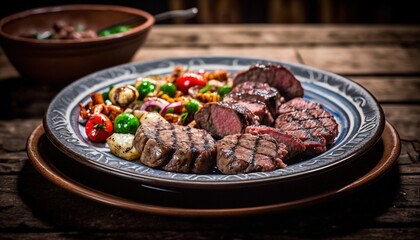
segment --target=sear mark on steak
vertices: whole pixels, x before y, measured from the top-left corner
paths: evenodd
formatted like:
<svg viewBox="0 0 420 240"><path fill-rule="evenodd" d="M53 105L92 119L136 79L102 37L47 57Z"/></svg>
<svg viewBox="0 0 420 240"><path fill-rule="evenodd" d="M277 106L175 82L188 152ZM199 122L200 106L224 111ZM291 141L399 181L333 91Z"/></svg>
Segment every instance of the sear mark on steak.
<svg viewBox="0 0 420 240"><path fill-rule="evenodd" d="M204 129L212 135L221 138L225 136L244 132L246 127L250 125L258 124L258 118L247 108L243 106L232 103L221 101L223 102L210 103L206 103L200 110L195 113L194 118L196 122L198 128Z"/></svg>
<svg viewBox="0 0 420 240"><path fill-rule="evenodd" d="M260 124L267 125L271 125L274 123L274 119L271 113L267 110L267 105L262 102L250 102L238 100L233 100L227 99L229 100L224 102L226 102L233 105L237 105L244 108L248 109L250 112L256 116L256 121Z"/></svg>
<svg viewBox="0 0 420 240"><path fill-rule="evenodd" d="M260 82L247 81L239 84L234 87L231 92L224 97L224 101L236 100L240 101L249 102L260 102L265 104L273 117L277 116L277 110L281 104L281 103L286 102L284 98L280 96L279 92L277 90L266 83Z"/></svg>
<svg viewBox="0 0 420 240"><path fill-rule="evenodd" d="M283 163L282 159L287 152L285 145L277 143L275 139L265 134L256 136L251 134L236 134L232 135L229 135L225 137L217 142L217 152L216 165L221 172L225 174L230 174L247 173L265 171L272 171L279 168L284 168L287 166Z"/></svg>
<svg viewBox="0 0 420 240"><path fill-rule="evenodd" d="M297 80L293 74L285 67L280 65L268 64L257 64L252 66L247 70L240 72L236 74L233 80L233 85L235 86L248 81L267 83L269 85L277 89L281 96L282 96L287 100L297 97L303 97L304 91L299 80Z"/></svg>
<svg viewBox="0 0 420 240"><path fill-rule="evenodd" d="M275 127L287 133L292 134L304 142L306 149L305 154L307 155L318 154L326 151L327 147L331 146L334 142L335 137L338 135L338 125L332 114L323 109L321 105L302 98L295 98L281 105L279 109L279 115L276 120Z"/></svg>
<svg viewBox="0 0 420 240"><path fill-rule="evenodd" d="M133 144L137 151L141 153L140 162L152 168L160 167L167 171L187 173L191 172L196 173L207 173L214 169L215 163L215 156L216 152L215 145L215 140L204 130L167 123L157 122L143 123L136 132Z"/></svg>
<svg viewBox="0 0 420 240"><path fill-rule="evenodd" d="M266 126L260 126L248 126L244 132L249 133L255 135L267 134L274 138L278 143L281 143L285 145L288 152L286 156L282 159L285 160L298 156L304 152L306 148L304 143L300 139L293 135L282 131L279 129L274 128Z"/></svg>

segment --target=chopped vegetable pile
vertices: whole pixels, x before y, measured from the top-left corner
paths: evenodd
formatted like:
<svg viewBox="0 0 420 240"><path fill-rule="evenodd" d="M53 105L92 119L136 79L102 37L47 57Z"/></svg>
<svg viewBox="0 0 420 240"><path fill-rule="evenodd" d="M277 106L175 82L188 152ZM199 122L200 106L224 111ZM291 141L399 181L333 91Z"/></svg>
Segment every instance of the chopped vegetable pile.
<svg viewBox="0 0 420 240"><path fill-rule="evenodd" d="M84 105L80 102L80 116L85 127L87 137L93 142L107 142L112 153L117 156L129 160L137 159L139 153L133 148L131 141L141 123L161 121L184 125L194 126L194 114L206 103L219 101L231 90L232 80L227 72L223 70L209 71L200 70L193 72L182 66L176 66L171 74L164 76L153 76L141 77L131 84L115 86L110 86L108 91L102 93L96 92L90 95L91 101Z"/></svg>

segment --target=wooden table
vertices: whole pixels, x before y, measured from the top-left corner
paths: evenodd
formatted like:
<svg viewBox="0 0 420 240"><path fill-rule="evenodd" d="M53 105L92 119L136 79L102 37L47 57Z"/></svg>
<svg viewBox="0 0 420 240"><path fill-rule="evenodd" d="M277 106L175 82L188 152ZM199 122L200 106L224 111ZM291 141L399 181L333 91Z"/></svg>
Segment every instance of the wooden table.
<svg viewBox="0 0 420 240"><path fill-rule="evenodd" d="M78 196L58 187L47 180L32 167L26 154L25 143L30 132L39 124L50 100L58 93L45 86L25 84L0 50L0 173L0 239L13 239L80 238L85 237L99 238L196 239L219 239L232 238L277 239L281 237L293 239L320 237L331 239L414 239L420 235L420 94L420 26L298 25L214 25L166 26L162 25L154 27L144 48L136 54L135 61L156 59L166 57L180 57L202 55L231 55L261 57L305 64L347 76L367 88L377 98L385 112L386 119L397 129L402 141L402 150L396 167L378 181L347 196L308 207L268 215L238 218L214 219L196 219L169 217L138 213L101 204Z"/></svg>

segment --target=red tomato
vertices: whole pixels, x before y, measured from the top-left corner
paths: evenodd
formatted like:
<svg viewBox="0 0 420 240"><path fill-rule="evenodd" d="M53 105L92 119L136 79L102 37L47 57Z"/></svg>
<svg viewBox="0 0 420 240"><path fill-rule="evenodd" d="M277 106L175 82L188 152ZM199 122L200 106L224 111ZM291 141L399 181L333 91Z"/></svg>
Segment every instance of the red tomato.
<svg viewBox="0 0 420 240"><path fill-rule="evenodd" d="M205 86L206 84L206 82L202 76L198 74L194 73L183 73L176 81L176 88L186 94L188 93L188 89L191 87L198 85L201 86Z"/></svg>
<svg viewBox="0 0 420 240"><path fill-rule="evenodd" d="M94 114L87 122L85 128L86 133L89 139L94 142L105 142L108 137L113 133L113 124L107 116L103 114Z"/></svg>

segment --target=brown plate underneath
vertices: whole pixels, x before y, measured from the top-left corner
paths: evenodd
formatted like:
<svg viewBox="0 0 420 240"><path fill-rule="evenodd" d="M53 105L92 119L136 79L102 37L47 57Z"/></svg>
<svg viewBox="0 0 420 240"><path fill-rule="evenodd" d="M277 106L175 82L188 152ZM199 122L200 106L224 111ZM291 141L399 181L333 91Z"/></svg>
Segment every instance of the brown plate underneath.
<svg viewBox="0 0 420 240"><path fill-rule="evenodd" d="M60 187L84 197L100 202L127 209L148 213L175 216L200 217L234 216L251 215L277 212L310 205L335 198L352 192L374 181L389 171L396 161L400 152L400 141L397 131L388 122L379 142L366 154L354 161L340 168L311 177L290 182L280 182L274 185L242 189L219 190L211 189L165 189L148 186L132 180L112 175L87 167L62 153L48 140L41 124L34 130L28 139L27 146L28 155L34 167L45 177Z"/></svg>

